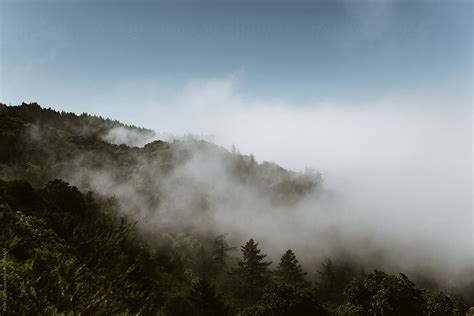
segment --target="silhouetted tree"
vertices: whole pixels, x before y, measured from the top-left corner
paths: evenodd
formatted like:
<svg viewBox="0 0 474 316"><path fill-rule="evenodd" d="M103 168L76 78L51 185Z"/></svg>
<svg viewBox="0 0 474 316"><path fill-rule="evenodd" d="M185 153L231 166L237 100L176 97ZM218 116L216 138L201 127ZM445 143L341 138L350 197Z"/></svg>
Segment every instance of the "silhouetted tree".
<svg viewBox="0 0 474 316"><path fill-rule="evenodd" d="M257 243L251 238L241 249L243 256L242 261L238 261L238 268L233 269L231 273L235 298L239 301L241 305L248 305L256 302L260 297L263 292L263 289L271 282L271 274L268 268L268 266L272 263L264 261L266 254L262 254L260 249L258 247L258 241Z"/></svg>
<svg viewBox="0 0 474 316"><path fill-rule="evenodd" d="M427 303L426 316L455 316L460 315L460 309L456 301L447 295L441 292L431 292L427 290L422 290L422 295Z"/></svg>
<svg viewBox="0 0 474 316"><path fill-rule="evenodd" d="M235 247L230 247L225 239L225 235L223 234L224 235L220 235L215 238L212 250L212 258L214 265L217 269L225 269L227 266L228 252L235 249Z"/></svg>
<svg viewBox="0 0 474 316"><path fill-rule="evenodd" d="M211 255L210 257L207 250L201 245L198 250L197 253L197 257L195 260L194 269L197 275L201 278L208 278L215 274L215 269L213 265L213 261Z"/></svg>
<svg viewBox="0 0 474 316"><path fill-rule="evenodd" d="M225 238L225 235L220 235L215 238L212 249L212 264L214 271L215 277L218 278L223 275L223 273L227 271L228 265L229 252L236 248L229 246Z"/></svg>
<svg viewBox="0 0 474 316"><path fill-rule="evenodd" d="M191 304L193 311L193 315L202 316L224 316L228 314L229 307L224 303L221 295L218 295L214 286L206 279L202 278L192 284L190 288L188 298Z"/></svg>
<svg viewBox="0 0 474 316"><path fill-rule="evenodd" d="M362 274L356 266L343 263L344 264L335 264L332 260L328 259L321 264L321 268L317 273L317 278L315 281L315 288L318 297L322 302L334 305L341 304L345 298L343 293L345 288L353 278Z"/></svg>
<svg viewBox="0 0 474 316"><path fill-rule="evenodd" d="M299 288L285 283L281 283L277 284L274 284L266 288L262 298L257 303L250 307L245 309L240 315L255 316L291 316L295 315L302 316L323 316L328 315L327 311L319 304L316 298L310 289Z"/></svg>
<svg viewBox="0 0 474 316"><path fill-rule="evenodd" d="M383 272L375 270L375 271L362 278L356 278L350 283L345 292L349 303L339 308L339 315L374 315L378 316L413 315L423 315L427 312L426 303L421 290L417 289L413 283L403 274L397 276L389 275Z"/></svg>
<svg viewBox="0 0 474 316"><path fill-rule="evenodd" d="M309 286L309 282L304 279L304 277L307 273L303 271L295 255L291 249L288 249L285 253L281 258L281 260L275 272L275 274L277 281L287 283L296 286Z"/></svg>
<svg viewBox="0 0 474 316"><path fill-rule="evenodd" d="M330 301L334 299L338 292L338 285L337 283L335 267L332 260L328 259L321 264L321 270L318 271L319 279L316 286L319 297L324 301Z"/></svg>

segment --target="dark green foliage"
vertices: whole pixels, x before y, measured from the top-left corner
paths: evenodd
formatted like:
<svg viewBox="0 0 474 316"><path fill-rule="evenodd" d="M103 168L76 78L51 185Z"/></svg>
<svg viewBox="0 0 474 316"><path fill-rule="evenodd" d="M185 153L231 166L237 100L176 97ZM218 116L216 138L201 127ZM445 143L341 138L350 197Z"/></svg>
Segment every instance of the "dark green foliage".
<svg viewBox="0 0 474 316"><path fill-rule="evenodd" d="M306 287L310 285L310 283L304 279L304 278L307 273L304 272L295 255L292 250L289 249L281 258L281 260L275 272L275 277L278 282L286 283L298 286Z"/></svg>
<svg viewBox="0 0 474 316"><path fill-rule="evenodd" d="M332 260L328 259L320 265L321 266L317 272L317 278L315 281L315 290L319 299L327 305L338 305L344 302L345 298L343 294L345 288L353 278L361 274L354 265L334 263Z"/></svg>
<svg viewBox="0 0 474 316"><path fill-rule="evenodd" d="M211 278L214 274L215 272L212 259L209 254L203 246L201 245L198 249L197 254L197 258L195 259L191 268L195 272L194 275L196 275L200 278L205 278L203 279Z"/></svg>
<svg viewBox="0 0 474 316"><path fill-rule="evenodd" d="M30 314L51 309L63 312L76 311L91 313L110 311L114 312L128 310L121 302L115 301L113 295L107 291L104 284L94 281L94 277L90 270L79 259L69 252L66 244L40 219L26 215L19 211L14 211L4 204L0 208L2 219L2 246L9 251L7 256L8 286L8 300L9 312L16 314ZM105 304L108 300L110 305Z"/></svg>
<svg viewBox="0 0 474 316"><path fill-rule="evenodd" d="M225 239L225 235L220 235L215 238L212 250L212 256L213 264L216 270L220 270L224 271L227 269L228 263L228 256L229 258L228 252L229 252L235 249L235 247L230 247Z"/></svg>
<svg viewBox="0 0 474 316"><path fill-rule="evenodd" d="M174 282L172 277L161 264L161 260L152 252L133 238L131 234L132 226L123 221L117 221L116 216L105 210L98 210L92 201L87 202L91 197L84 196L75 188L61 181L55 181L47 185L37 193L22 181L0 182L0 223L1 236L0 246L8 251L6 263L8 274L8 310L15 314L34 314L41 311L69 312L91 314L112 314L122 312L140 312L144 313L157 312L163 304L167 287ZM18 192L25 192L25 201L20 204ZM17 209L19 205L27 205L24 212ZM65 195L71 200L64 200ZM69 201L77 202L70 205Z"/></svg>
<svg viewBox="0 0 474 316"><path fill-rule="evenodd" d="M429 316L454 316L461 315L458 304L452 298L441 292L432 292L425 290L423 290L422 294L427 304L426 315Z"/></svg>
<svg viewBox="0 0 474 316"><path fill-rule="evenodd" d="M230 274L225 295L231 306L227 305L207 278L190 284L183 279L182 265L170 251L152 250L134 234L134 228L116 213L100 206L114 205L95 200L91 193L84 195L75 188L62 181L57 180L36 191L25 181L0 182L0 246L8 251L5 263L8 274L8 310L15 314L58 313L106 314L129 313L180 315L226 315L231 307L234 313L241 312L245 315L325 315L326 311L320 305L314 294L323 296L322 288L332 289L334 295L340 295L338 288L334 289L332 283L346 278L344 270L328 261L323 265L320 283L315 292L308 288L303 278L305 274L291 250L285 253L275 273L277 282L272 284L269 264L253 239L241 247L243 258ZM353 280L346 289L347 302L328 301L330 309L340 315L459 315L459 309L455 301L442 293L434 293L418 289L404 275L394 276L376 271L368 275ZM227 252L231 250L222 235L215 239L212 258L202 251L204 266L209 275L216 275L227 266ZM195 274L199 274L200 265L195 265Z"/></svg>
<svg viewBox="0 0 474 316"><path fill-rule="evenodd" d="M251 238L241 249L243 257L241 261L238 262L238 267L232 270L231 274L232 280L232 290L235 298L239 303L239 305L247 306L256 302L261 296L265 287L271 282L271 273L268 267L272 262L263 261L267 254L262 254L260 249L258 247L258 242L254 242Z"/></svg>
<svg viewBox="0 0 474 316"><path fill-rule="evenodd" d="M115 120L105 119L99 116L89 115L85 113L78 115L68 112L61 111L61 113L50 108L43 108L36 103L23 103L18 106L7 106L3 104L0 104L0 117L7 117L15 119L20 119L25 122L41 125L47 125L59 129L66 130L75 134L87 136L95 136L100 135L112 128L117 127L121 127L134 129L149 133L153 133L153 131L141 128L131 125L126 125ZM8 123L11 125L16 123L12 121Z"/></svg>
<svg viewBox="0 0 474 316"><path fill-rule="evenodd" d="M189 300L186 293L185 289L179 289L178 291L170 293L167 297L164 305L161 311L162 315L173 316L189 316L193 315L193 309Z"/></svg>
<svg viewBox="0 0 474 316"><path fill-rule="evenodd" d="M49 207L57 209L59 212L64 211L71 213L77 213L78 215L82 215L86 212L86 207L84 197L79 191L76 187L69 186L69 184L57 179L48 183L47 183L43 189L39 191L39 194L44 197L45 200L49 202Z"/></svg>
<svg viewBox="0 0 474 316"><path fill-rule="evenodd" d="M229 281L229 274L231 262L230 261L231 258L229 253L237 248L236 247L232 247L227 243L226 239L226 235L218 235L214 240L212 245L211 254L211 271L210 276L215 283L217 289L222 292L230 292L232 288L232 284Z"/></svg>
<svg viewBox="0 0 474 316"><path fill-rule="evenodd" d="M460 315L458 304L450 297L440 292L431 292L424 289L420 291L403 273L396 276L387 274L376 270L366 276L354 279L346 289L347 303L338 307L337 312L338 315L360 316L367 315L416 315L435 316L433 315L455 316Z"/></svg>
<svg viewBox="0 0 474 316"><path fill-rule="evenodd" d="M228 314L229 309L223 301L223 299L221 295L216 294L216 290L214 286L206 279L200 279L193 283L190 288L188 298L190 302L193 309L193 315L200 316L224 316Z"/></svg>
<svg viewBox="0 0 474 316"><path fill-rule="evenodd" d="M283 283L278 283L270 286L266 289L261 299L255 305L244 310L240 315L265 316L286 316L299 315L303 316L308 315L312 315L316 316L321 315L329 315L320 305L311 290L297 287Z"/></svg>
<svg viewBox="0 0 474 316"><path fill-rule="evenodd" d="M349 315L348 310L353 311L353 315L359 315L364 312L367 315L423 315L426 311L426 303L421 290L417 289L413 283L403 274L397 276L389 275L383 272L376 270L363 278L358 278L353 280L345 291L349 304L342 309L342 314Z"/></svg>
<svg viewBox="0 0 474 316"><path fill-rule="evenodd" d="M201 278L191 284L189 288L185 287L179 287L172 289L170 294L169 294L161 311L162 314L172 316L226 316L229 312L229 307L225 304L221 295L217 294L214 286L206 279Z"/></svg>
<svg viewBox="0 0 474 316"><path fill-rule="evenodd" d="M235 250L235 247L231 247L227 242L224 235L220 235L215 238L212 249L212 258L213 276L219 284L225 277L228 271L229 257L229 252Z"/></svg>
<svg viewBox="0 0 474 316"><path fill-rule="evenodd" d="M42 207L42 201L36 193L31 185L27 181L23 180L15 180L7 182L0 180L0 197L1 201L17 208L31 211L39 209Z"/></svg>
<svg viewBox="0 0 474 316"><path fill-rule="evenodd" d="M336 269L333 263L330 259L327 259L326 262L322 263L320 272L318 270L319 278L316 284L316 288L319 295L324 302L337 300L336 295L341 293L340 286L344 287L337 279L336 273Z"/></svg>

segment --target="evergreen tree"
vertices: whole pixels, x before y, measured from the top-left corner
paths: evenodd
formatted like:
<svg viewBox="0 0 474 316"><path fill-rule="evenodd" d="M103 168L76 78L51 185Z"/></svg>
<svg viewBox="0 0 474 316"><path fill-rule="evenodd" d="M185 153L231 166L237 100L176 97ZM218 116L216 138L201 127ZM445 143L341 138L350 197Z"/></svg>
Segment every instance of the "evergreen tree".
<svg viewBox="0 0 474 316"><path fill-rule="evenodd" d="M362 275L363 271L359 270L356 266L343 263L344 264L334 264L332 260L328 259L322 263L321 268L318 272L318 277L316 281L316 290L318 297L322 302L334 304L341 304L344 300L344 289L354 277Z"/></svg>
<svg viewBox="0 0 474 316"><path fill-rule="evenodd" d="M213 258L211 258L205 248L201 245L198 250L197 253L196 259L194 261L194 265L193 269L196 274L201 278L208 278L215 274L213 263Z"/></svg>
<svg viewBox="0 0 474 316"><path fill-rule="evenodd" d="M245 275L255 280L262 281L269 281L269 273L268 266L272 263L263 261L267 254L261 254L261 251L258 247L258 242L256 242L251 238L241 249L243 256L243 260L238 263L240 271Z"/></svg>
<svg viewBox="0 0 474 316"><path fill-rule="evenodd" d="M200 279L193 283L190 288L188 298L193 310L193 315L212 316L224 316L228 314L228 307L223 301L221 295L217 294L214 286L206 279Z"/></svg>
<svg viewBox="0 0 474 316"><path fill-rule="evenodd" d="M228 270L228 266L229 252L235 249L235 247L230 247L225 239L225 235L220 235L215 238L214 243L212 249L212 264L210 265L212 269L212 274L215 279L217 285L219 289L225 279L227 275Z"/></svg>
<svg viewBox="0 0 474 316"><path fill-rule="evenodd" d="M391 275L376 270L364 277L353 279L345 291L348 303L339 308L339 315L385 315L389 316L404 315L426 315L428 307L422 291L417 288L403 273L397 276ZM433 311L438 311L443 309L434 308Z"/></svg>
<svg viewBox="0 0 474 316"><path fill-rule="evenodd" d="M235 248L228 245L227 240L226 242L225 237L226 235L222 234L224 235L220 235L215 238L212 250L212 259L214 268L219 272L221 271L225 271L227 267L227 263L228 257L229 257L228 252L234 250Z"/></svg>
<svg viewBox="0 0 474 316"><path fill-rule="evenodd" d="M324 300L329 300L333 295L336 289L336 275L335 268L333 263L329 258L323 263L321 265L321 269L318 273L319 277L319 281L317 284L318 291L322 294Z"/></svg>
<svg viewBox="0 0 474 316"><path fill-rule="evenodd" d="M328 313L319 303L311 290L307 288L300 288L284 283L274 284L266 288L262 298L255 304L243 310L239 315L244 316L291 316L295 315L302 316L327 316Z"/></svg>
<svg viewBox="0 0 474 316"><path fill-rule="evenodd" d="M247 305L255 303L262 295L264 288L271 282L270 273L268 266L272 263L264 261L266 254L261 254L261 251L258 247L258 242L256 242L251 238L241 249L243 256L242 261L238 262L238 267L232 271L234 295L241 305Z"/></svg>
<svg viewBox="0 0 474 316"><path fill-rule="evenodd" d="M290 248L281 258L281 260L275 272L276 279L280 282L288 283L294 286L309 286L309 282L308 282L303 278L307 273L303 271L295 255Z"/></svg>
<svg viewBox="0 0 474 316"><path fill-rule="evenodd" d="M425 314L428 316L439 316L460 315L459 304L449 296L441 292L431 292L425 289L422 290L422 295L425 300L427 304L426 305L427 309Z"/></svg>

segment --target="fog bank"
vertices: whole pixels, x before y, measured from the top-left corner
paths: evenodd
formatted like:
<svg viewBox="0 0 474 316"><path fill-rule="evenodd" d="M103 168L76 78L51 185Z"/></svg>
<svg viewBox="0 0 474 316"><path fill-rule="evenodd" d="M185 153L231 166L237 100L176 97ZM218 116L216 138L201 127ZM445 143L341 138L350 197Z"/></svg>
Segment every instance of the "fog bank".
<svg viewBox="0 0 474 316"><path fill-rule="evenodd" d="M409 93L364 103L344 104L330 101L295 104L286 100L250 98L239 91L237 77L220 80L200 80L189 83L178 96L164 101L148 100L148 112L142 124L158 132L154 138L136 139L135 135L121 135L112 142L140 146L156 138L168 141L188 138L185 133L210 140L228 149L234 145L244 154L253 153L258 162L272 161L298 172L308 167L321 171L324 180L323 191L311 194L292 205L274 204L252 188L241 184L230 171L227 163L213 151L198 150L165 177L155 172L157 162L144 161L128 182L118 184L113 170L91 171L81 169L73 183L90 182L94 189L106 195L118 195L129 211L134 210L146 229L158 231L165 227L178 230L191 226L213 234L228 233L232 243L241 243L253 237L261 241L261 245L275 261L286 248L292 248L305 265L329 257L345 256L354 258L368 267L390 269L396 272L421 272L434 275L441 281L466 279L467 270L473 269L472 165L472 113L470 105L461 96L457 99L420 93ZM150 194L138 188L147 182L147 189L160 197L159 207L148 202Z"/></svg>
<svg viewBox="0 0 474 316"><path fill-rule="evenodd" d="M468 100L439 97L415 93L378 100L362 104L341 104L331 101L300 104L293 104L284 100L269 100L245 97L238 89L238 81L233 77L223 80L193 81L172 102L173 106L154 106L157 130L180 134L185 132L213 134L215 142L228 148L234 144L244 153L254 153L258 161L269 160L294 170L302 170L306 167L312 167L322 172L326 189L336 192L338 199L330 207L336 210L327 216L316 211L307 212L308 208L318 207L318 203L308 202L297 209L298 215L290 218L273 216L261 221L267 223L264 228L246 226L250 235L262 230L268 233L268 240L282 235L280 229L290 222L294 224L292 242L288 240L288 246L295 246L295 240L311 243L311 239L305 232L325 238L335 231L344 236L348 247L353 240L367 238L370 243L376 243L388 250L388 256L407 265L422 268L425 263L447 267L453 272L467 266L473 267L472 170L472 111Z"/></svg>

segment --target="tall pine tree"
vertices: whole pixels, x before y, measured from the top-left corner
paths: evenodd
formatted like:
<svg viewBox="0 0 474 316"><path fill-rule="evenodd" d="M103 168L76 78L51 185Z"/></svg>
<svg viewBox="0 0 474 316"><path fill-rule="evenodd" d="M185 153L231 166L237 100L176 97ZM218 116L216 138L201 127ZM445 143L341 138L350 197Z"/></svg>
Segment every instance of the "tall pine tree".
<svg viewBox="0 0 474 316"><path fill-rule="evenodd" d="M287 283L287 284L299 287L305 287L309 286L309 282L304 279L304 277L307 273L303 271L295 255L290 248L281 258L281 260L275 272L275 275L278 282Z"/></svg>
<svg viewBox="0 0 474 316"><path fill-rule="evenodd" d="M189 301L193 310L193 315L206 316L223 316L228 315L229 308L224 302L221 295L217 294L215 287L206 279L202 278L193 283L190 288L188 296Z"/></svg>
<svg viewBox="0 0 474 316"><path fill-rule="evenodd" d="M212 250L212 260L213 266L216 271L216 274L220 274L222 272L227 270L228 260L229 255L228 252L233 250L236 248L230 246L225 239L225 235L220 235L215 238Z"/></svg>
<svg viewBox="0 0 474 316"><path fill-rule="evenodd" d="M242 261L238 262L238 267L231 272L234 292L234 294L241 306L247 306L256 302L261 296L265 287L271 282L271 274L268 266L272 263L264 261L266 254L262 254L260 249L258 247L258 242L256 242L251 238L241 249L243 256Z"/></svg>
<svg viewBox="0 0 474 316"><path fill-rule="evenodd" d="M328 258L326 261L322 263L320 270L318 272L318 277L315 281L315 288L320 300L324 302L330 302L334 304L341 304L345 299L343 293L345 288L354 277L363 274L362 270L353 265L349 265L345 263L340 263L336 264Z"/></svg>
<svg viewBox="0 0 474 316"><path fill-rule="evenodd" d="M215 238L214 243L212 249L212 266L211 264L212 272L212 276L215 282L217 288L221 290L225 290L226 282L227 278L229 275L228 263L229 259L229 252L235 249L235 247L231 247L227 242L224 235L220 235Z"/></svg>

